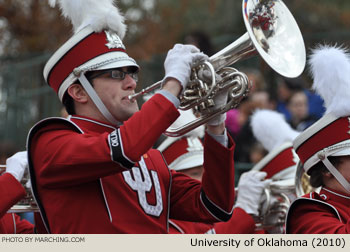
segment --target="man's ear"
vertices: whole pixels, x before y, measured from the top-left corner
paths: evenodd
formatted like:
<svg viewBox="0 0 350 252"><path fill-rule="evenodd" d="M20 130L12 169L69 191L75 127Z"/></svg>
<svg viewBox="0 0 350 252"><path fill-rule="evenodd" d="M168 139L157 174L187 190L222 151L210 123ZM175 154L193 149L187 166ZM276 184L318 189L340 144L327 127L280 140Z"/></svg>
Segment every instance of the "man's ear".
<svg viewBox="0 0 350 252"><path fill-rule="evenodd" d="M324 176L328 178L332 178L334 176L330 173L332 172L327 171L323 171L322 173Z"/></svg>
<svg viewBox="0 0 350 252"><path fill-rule="evenodd" d="M73 98L73 100L79 103L86 103L88 100L88 95L85 90L80 84L75 83L71 85L70 85L67 91L69 95Z"/></svg>

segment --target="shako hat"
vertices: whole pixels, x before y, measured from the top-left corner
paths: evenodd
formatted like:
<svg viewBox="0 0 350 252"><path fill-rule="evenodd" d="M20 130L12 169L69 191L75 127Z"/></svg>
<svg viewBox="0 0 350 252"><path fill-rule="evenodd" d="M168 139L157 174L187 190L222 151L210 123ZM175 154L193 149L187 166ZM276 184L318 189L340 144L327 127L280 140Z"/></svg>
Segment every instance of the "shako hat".
<svg viewBox="0 0 350 252"><path fill-rule="evenodd" d="M350 185L341 174L328 159L328 156L345 156L350 155L350 80L347 75L350 73L350 62L348 50L335 46L322 45L312 51L309 61L311 72L313 79L313 89L324 99L326 110L325 115L299 135L295 140L293 144L296 151L303 165L305 172L309 174L312 167L318 163L322 162L343 187L350 192Z"/></svg>
<svg viewBox="0 0 350 252"><path fill-rule="evenodd" d="M203 165L204 159L203 157L204 153L203 145L201 139L204 135L204 126L202 125L180 137L168 137L161 143L157 149L161 151L170 169L173 169L177 171L188 169ZM180 116L168 129L177 128L195 119L196 119L192 111L191 110L181 111L180 109Z"/></svg>
<svg viewBox="0 0 350 252"><path fill-rule="evenodd" d="M252 168L254 170L263 171L267 173L266 178L271 178L275 180L289 179L295 176L296 166L299 160L293 149L292 142L299 133L291 128L291 127L286 121L283 115L275 111L269 110L258 110L253 113L251 120L251 125L254 135L269 153Z"/></svg>

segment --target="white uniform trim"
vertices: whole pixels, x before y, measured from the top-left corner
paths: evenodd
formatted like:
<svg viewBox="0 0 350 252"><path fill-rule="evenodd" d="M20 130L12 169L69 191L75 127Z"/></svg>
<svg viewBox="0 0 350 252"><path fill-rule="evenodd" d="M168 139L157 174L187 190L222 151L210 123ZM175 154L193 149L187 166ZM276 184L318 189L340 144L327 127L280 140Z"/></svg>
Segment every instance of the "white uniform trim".
<svg viewBox="0 0 350 252"><path fill-rule="evenodd" d="M171 220L168 221L169 223L170 224L182 234L185 234L185 232L176 224Z"/></svg>
<svg viewBox="0 0 350 252"><path fill-rule="evenodd" d="M332 191L326 188L321 188L324 190L329 192L338 196L346 199L350 199L350 197L345 196L338 193Z"/></svg>
<svg viewBox="0 0 350 252"><path fill-rule="evenodd" d="M277 147L272 150L260 161L251 169L259 171L263 168L273 159L282 152L287 149L293 146L291 142L287 142Z"/></svg>
<svg viewBox="0 0 350 252"><path fill-rule="evenodd" d="M112 221L112 217L108 202L106 198L106 197L103 186L102 178L99 179L101 189L103 196L104 200L108 213L110 221L111 223ZM115 129L114 128L108 125L93 121L93 120L71 116L70 118L69 116L69 120L73 119L72 118L84 120L93 123L104 126ZM72 123L80 130L83 135L84 133L84 131L77 125L74 122L70 121Z"/></svg>
<svg viewBox="0 0 350 252"><path fill-rule="evenodd" d="M326 127L331 123L339 118L331 114L327 114L324 116L318 121L305 130L303 133L296 137L296 138L293 142L294 149L297 150L301 144L305 143L304 142L322 129Z"/></svg>
<svg viewBox="0 0 350 252"><path fill-rule="evenodd" d="M15 217L14 213L12 213L12 216L14 228L14 234L17 234L16 224Z"/></svg>
<svg viewBox="0 0 350 252"><path fill-rule="evenodd" d="M342 221L340 215L338 211L335 207L330 204L323 201L312 198L312 193L310 193L310 198L299 198L294 201L291 205L287 214L286 219L286 226L285 230L287 231L288 229L288 225L289 215L291 211L290 211L295 204L295 202L306 201L312 201L320 203L325 205L331 208L337 216L337 217L341 223ZM326 190L330 192L332 191Z"/></svg>

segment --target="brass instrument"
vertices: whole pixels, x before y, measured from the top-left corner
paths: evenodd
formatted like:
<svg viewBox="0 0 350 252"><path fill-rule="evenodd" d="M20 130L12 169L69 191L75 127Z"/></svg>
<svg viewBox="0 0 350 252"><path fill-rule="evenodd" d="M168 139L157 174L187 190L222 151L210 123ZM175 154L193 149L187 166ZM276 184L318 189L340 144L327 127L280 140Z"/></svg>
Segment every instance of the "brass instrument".
<svg viewBox="0 0 350 252"><path fill-rule="evenodd" d="M294 181L294 177L290 179L278 180L272 181L269 185L264 191L259 203L259 212L258 216L253 216L255 223L257 231L262 230L272 234L280 234L284 233L285 229L285 221L288 211L290 205L296 198L295 186ZM238 188L235 188L235 193L236 197L239 192Z"/></svg>
<svg viewBox="0 0 350 252"><path fill-rule="evenodd" d="M296 172L295 181L296 189L296 193L298 197L300 197L304 195L317 190L317 188L312 187L309 180L309 176L305 173L303 166L303 164L299 161Z"/></svg>
<svg viewBox="0 0 350 252"><path fill-rule="evenodd" d="M250 82L245 74L229 66L235 63L239 60L248 58L258 53L272 69L284 76L292 78L300 75L304 69L306 61L306 55L304 43L301 33L296 22L288 9L281 0L243 0L242 7L244 21L247 31L244 35L217 53L210 57L208 61L198 63L192 68L190 80L186 88L180 97L180 110L194 109L195 114L199 113L201 116L197 119L187 124L176 129L166 131L165 134L169 136L180 136L205 123L212 118L229 110L237 106L243 97L249 93ZM228 91L228 100L227 104L218 109L212 109L215 105L214 98L223 91ZM129 96L129 100L133 100L156 89L161 88L162 80L135 94Z"/></svg>
<svg viewBox="0 0 350 252"><path fill-rule="evenodd" d="M261 199L259 211L259 215L256 219L256 224L257 230L263 229L269 233L282 234L285 230L285 220L287 216L288 210L291 204L296 198L294 179L289 179L277 181L272 181L268 188L265 189L265 193Z"/></svg>
<svg viewBox="0 0 350 252"><path fill-rule="evenodd" d="M25 188L26 192L26 196L18 202L8 210L8 213L15 213L34 212L39 211L38 207L32 195L31 188L28 187L27 184L29 180L29 173L27 169L24 174L23 178L21 181L22 186ZM0 175L5 172L6 168L6 165L0 165Z"/></svg>

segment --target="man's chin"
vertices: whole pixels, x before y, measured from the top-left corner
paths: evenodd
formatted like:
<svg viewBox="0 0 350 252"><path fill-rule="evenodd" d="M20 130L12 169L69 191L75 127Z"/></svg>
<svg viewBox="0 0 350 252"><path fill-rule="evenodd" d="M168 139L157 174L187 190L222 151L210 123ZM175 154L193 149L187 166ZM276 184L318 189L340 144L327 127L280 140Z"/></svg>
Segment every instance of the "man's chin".
<svg viewBox="0 0 350 252"><path fill-rule="evenodd" d="M131 118L135 113L139 111L138 107L137 109L126 111L122 117L122 120L120 121L125 121Z"/></svg>

